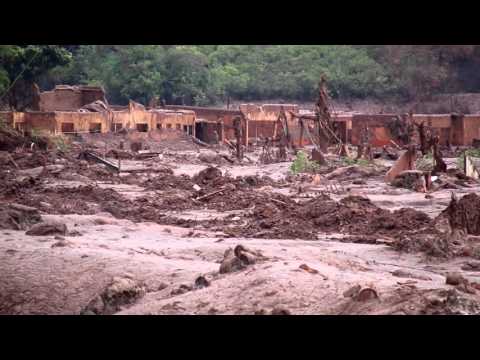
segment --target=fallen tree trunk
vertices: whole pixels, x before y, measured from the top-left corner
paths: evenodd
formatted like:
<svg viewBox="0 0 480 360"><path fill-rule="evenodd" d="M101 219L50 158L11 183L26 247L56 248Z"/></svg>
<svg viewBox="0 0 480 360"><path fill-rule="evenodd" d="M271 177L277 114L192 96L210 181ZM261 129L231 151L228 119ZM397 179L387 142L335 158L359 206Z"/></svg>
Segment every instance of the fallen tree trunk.
<svg viewBox="0 0 480 360"><path fill-rule="evenodd" d="M409 170L415 170L416 150L414 146L410 146L408 150L402 154L398 160L394 164L388 172L386 173L385 180L388 183L394 180L396 176L397 176L404 171Z"/></svg>
<svg viewBox="0 0 480 360"><path fill-rule="evenodd" d="M93 153L88 151L85 151L80 154L80 158L90 159L108 166L106 167L117 172L121 171L120 170L119 166L115 164L114 164L107 160L102 158L99 156Z"/></svg>

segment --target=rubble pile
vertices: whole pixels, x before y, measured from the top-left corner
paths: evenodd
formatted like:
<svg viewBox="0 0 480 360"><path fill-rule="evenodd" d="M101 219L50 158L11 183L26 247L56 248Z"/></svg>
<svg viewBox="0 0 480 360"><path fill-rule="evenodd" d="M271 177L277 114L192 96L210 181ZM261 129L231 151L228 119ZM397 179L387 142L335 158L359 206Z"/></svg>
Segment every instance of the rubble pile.
<svg viewBox="0 0 480 360"><path fill-rule="evenodd" d="M229 231L229 235L251 237L280 238L293 238L315 239L318 233L340 233L360 235L393 236L411 232L418 232L421 228L430 226L431 220L425 213L412 209L403 208L392 212L378 207L372 203L369 199L358 196L349 196L337 202L326 195L322 195L301 204L293 202L288 203L272 202L265 203L255 208L251 217L245 227L237 227Z"/></svg>
<svg viewBox="0 0 480 360"><path fill-rule="evenodd" d="M471 193L464 196L459 200L453 197L449 205L442 213L442 215L448 217L450 226L452 230L457 230L464 231L464 233L472 235L480 235L480 196L474 193Z"/></svg>
<svg viewBox="0 0 480 360"><path fill-rule="evenodd" d="M355 160L339 155L337 145L324 155L325 163L313 172L292 171L288 161L261 164L259 149L240 149L249 155L244 160L220 153L221 145L207 146L183 133L123 131L116 133L81 134L63 143L30 146L33 139L14 133L0 133L0 229L6 242L0 242L1 262L15 269L5 277L18 273L21 280L29 277L14 265L30 253L36 253L31 270L48 263L51 278L66 275L58 283L85 297L74 308L81 314L114 314L141 308L150 302L163 301L153 312L226 313L217 300L230 301L235 313L281 314L306 313L311 305L327 313L377 313L450 314L478 312L477 292L480 286L464 272L479 272L480 246L480 197L476 193L478 181L468 177L459 169L449 169L429 178L428 172L412 169L414 148L407 156L398 148L385 148L374 158ZM450 272L428 271L421 261L425 254L447 268ZM15 298L10 308L21 314L25 305L34 302ZM39 246L42 250L28 252L16 244L16 239L26 239L20 246ZM445 276L445 288L438 289L438 276ZM54 297L62 300L69 297L59 289ZM456 257L455 269L444 260ZM65 279L72 274L84 274L75 279ZM103 279L91 286L97 275ZM449 202L449 191L456 194Z"/></svg>

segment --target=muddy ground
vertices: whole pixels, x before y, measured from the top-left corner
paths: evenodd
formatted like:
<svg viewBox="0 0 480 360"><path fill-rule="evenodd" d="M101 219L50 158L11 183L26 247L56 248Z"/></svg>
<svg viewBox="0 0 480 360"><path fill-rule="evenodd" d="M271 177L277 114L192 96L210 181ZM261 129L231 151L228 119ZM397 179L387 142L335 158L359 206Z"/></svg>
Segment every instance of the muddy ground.
<svg viewBox="0 0 480 360"><path fill-rule="evenodd" d="M478 200L480 185L471 179L459 181L454 172L440 175L438 190L426 194L385 184L383 177L393 161L378 159L369 164L349 165L334 155L328 155L329 165L321 168L318 174L290 174L291 161L259 165L260 149L245 153L251 160L232 164L218 153L234 158L225 147L204 148L184 137L179 141L148 139L135 135L97 135L75 140L62 150L12 149L0 153L0 314L475 314L480 312L480 244L477 232L479 217L473 213L466 232L452 233L445 213L454 193L461 209ZM121 174L113 173L101 164L79 159L79 152L88 148L116 164L122 149ZM149 147L142 153L130 151L129 144L140 140ZM456 159L446 159L450 168L456 168Z"/></svg>

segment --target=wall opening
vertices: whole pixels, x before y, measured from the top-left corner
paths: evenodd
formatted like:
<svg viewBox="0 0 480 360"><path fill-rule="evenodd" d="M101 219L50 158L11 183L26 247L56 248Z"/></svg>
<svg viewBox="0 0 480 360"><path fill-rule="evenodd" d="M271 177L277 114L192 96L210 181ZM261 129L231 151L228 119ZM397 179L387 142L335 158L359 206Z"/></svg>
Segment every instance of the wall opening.
<svg viewBox="0 0 480 360"><path fill-rule="evenodd" d="M173 128L172 127L172 124L168 124L165 126L169 129Z"/></svg>
<svg viewBox="0 0 480 360"><path fill-rule="evenodd" d="M113 123L111 126L111 131L113 132L117 132L121 130L122 128L122 124L120 123Z"/></svg>
<svg viewBox="0 0 480 360"><path fill-rule="evenodd" d="M202 141L206 141L205 137L206 135L206 131L203 130L206 130L203 123L196 123L195 126L195 137Z"/></svg>
<svg viewBox="0 0 480 360"><path fill-rule="evenodd" d="M25 129L24 123L16 123L15 126L15 130L16 130L21 133L24 133Z"/></svg>
<svg viewBox="0 0 480 360"><path fill-rule="evenodd" d="M186 125L183 126L183 131L188 134L188 126Z"/></svg>
<svg viewBox="0 0 480 360"><path fill-rule="evenodd" d="M157 130L162 130L162 124L161 123L157 123Z"/></svg>
<svg viewBox="0 0 480 360"><path fill-rule="evenodd" d="M61 132L64 133L74 133L74 123L68 123L64 122L62 123L61 124Z"/></svg>
<svg viewBox="0 0 480 360"><path fill-rule="evenodd" d="M101 133L101 123L90 123L89 126L89 132L92 133Z"/></svg>
<svg viewBox="0 0 480 360"><path fill-rule="evenodd" d="M192 137L193 133L193 126L191 125L189 126L188 127L188 135L191 135Z"/></svg>
<svg viewBox="0 0 480 360"><path fill-rule="evenodd" d="M141 124L137 124L136 127L137 131L142 132L148 132L148 124L143 123Z"/></svg>

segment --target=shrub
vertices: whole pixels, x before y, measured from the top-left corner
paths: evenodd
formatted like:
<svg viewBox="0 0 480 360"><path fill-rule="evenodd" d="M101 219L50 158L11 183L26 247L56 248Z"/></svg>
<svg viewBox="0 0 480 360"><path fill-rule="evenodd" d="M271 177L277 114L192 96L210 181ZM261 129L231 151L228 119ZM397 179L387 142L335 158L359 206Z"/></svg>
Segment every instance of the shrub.
<svg viewBox="0 0 480 360"><path fill-rule="evenodd" d="M293 174L304 173L314 173L318 170L320 166L316 162L309 160L307 156L304 152L300 151L297 154L296 158L293 162L290 169Z"/></svg>

